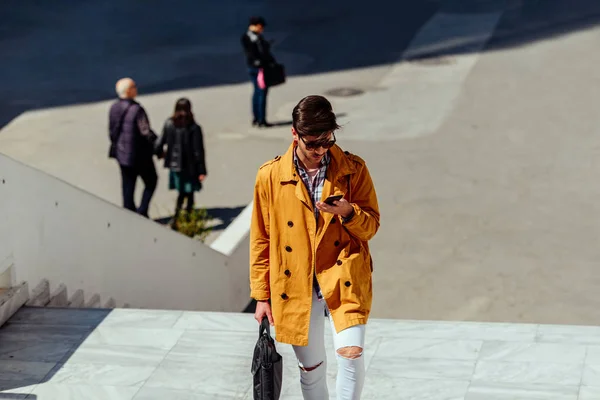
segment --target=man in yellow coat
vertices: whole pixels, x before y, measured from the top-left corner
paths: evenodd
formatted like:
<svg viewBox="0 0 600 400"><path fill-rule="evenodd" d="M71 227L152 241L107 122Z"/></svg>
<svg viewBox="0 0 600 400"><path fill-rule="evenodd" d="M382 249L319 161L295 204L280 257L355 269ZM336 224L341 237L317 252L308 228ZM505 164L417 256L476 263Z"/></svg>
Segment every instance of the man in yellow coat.
<svg viewBox="0 0 600 400"><path fill-rule="evenodd" d="M372 303L372 263L368 242L378 231L380 215L376 194L368 169L362 159L340 149L336 144L335 132L339 127L330 102L322 96L307 96L293 110L292 143L284 156L277 157L261 166L256 177L250 239L250 275L251 297L257 300L255 317L259 323L266 317L275 328L277 341L292 345L299 362L301 387L305 399L328 399L324 337L325 314L330 321L338 362L337 399L359 399L364 383L365 369L363 352L366 326Z"/></svg>

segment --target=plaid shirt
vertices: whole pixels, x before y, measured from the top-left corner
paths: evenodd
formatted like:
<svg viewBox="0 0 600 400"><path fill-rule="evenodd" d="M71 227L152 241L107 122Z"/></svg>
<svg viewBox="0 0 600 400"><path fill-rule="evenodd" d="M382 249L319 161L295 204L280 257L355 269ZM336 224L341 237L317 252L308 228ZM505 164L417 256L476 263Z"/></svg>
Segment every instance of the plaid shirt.
<svg viewBox="0 0 600 400"><path fill-rule="evenodd" d="M330 157L328 153L325 154L321 161L321 165L316 175L311 180L311 178L306 171L300 164L295 149L293 155L294 164L301 178L307 189L312 201L316 220L318 223L319 210L315 207L316 202L321 201L322 193L327 171L327 168L330 162ZM323 301L323 297L315 274L313 281L314 287L316 291L319 301Z"/></svg>
<svg viewBox="0 0 600 400"><path fill-rule="evenodd" d="M295 150L293 156L294 164L302 180L306 187L311 198L316 219L318 220L319 210L315 207L316 202L321 201L322 193L328 166L331 158L327 152L321 161L321 165L316 175L311 179L307 172L300 164Z"/></svg>

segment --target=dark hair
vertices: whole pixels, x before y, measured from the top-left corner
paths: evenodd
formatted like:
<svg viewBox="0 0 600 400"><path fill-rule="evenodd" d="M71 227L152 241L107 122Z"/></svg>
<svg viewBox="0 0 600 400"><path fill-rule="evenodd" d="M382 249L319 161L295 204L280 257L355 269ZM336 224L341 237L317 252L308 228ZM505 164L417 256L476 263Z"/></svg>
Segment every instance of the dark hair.
<svg viewBox="0 0 600 400"><path fill-rule="evenodd" d="M171 117L176 127L185 127L190 125L195 122L193 114L191 110L191 102L186 98L181 98L176 101L174 113Z"/></svg>
<svg viewBox="0 0 600 400"><path fill-rule="evenodd" d="M266 22L264 18L260 16L253 16L249 18L249 25L261 25L264 27L266 26Z"/></svg>
<svg viewBox="0 0 600 400"><path fill-rule="evenodd" d="M326 133L336 130L340 128L336 121L336 117L331 104L325 97L317 95L312 95L304 98L294 107L292 114L293 126L297 133L302 136L320 136Z"/></svg>

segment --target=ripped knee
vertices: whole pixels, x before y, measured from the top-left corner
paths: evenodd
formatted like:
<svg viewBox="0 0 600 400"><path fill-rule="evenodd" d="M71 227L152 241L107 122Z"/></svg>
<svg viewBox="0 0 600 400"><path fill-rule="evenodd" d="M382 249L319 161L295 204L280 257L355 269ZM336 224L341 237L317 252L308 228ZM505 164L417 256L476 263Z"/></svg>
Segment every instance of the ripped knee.
<svg viewBox="0 0 600 400"><path fill-rule="evenodd" d="M299 365L299 368L304 372L309 372L314 370L321 366L323 363L324 362L320 362L320 363L314 366L310 367L304 367L303 365Z"/></svg>
<svg viewBox="0 0 600 400"><path fill-rule="evenodd" d="M342 357L348 359L356 359L361 357L363 353L363 349L361 347L355 346L346 346L348 347L343 347L337 350L337 354Z"/></svg>

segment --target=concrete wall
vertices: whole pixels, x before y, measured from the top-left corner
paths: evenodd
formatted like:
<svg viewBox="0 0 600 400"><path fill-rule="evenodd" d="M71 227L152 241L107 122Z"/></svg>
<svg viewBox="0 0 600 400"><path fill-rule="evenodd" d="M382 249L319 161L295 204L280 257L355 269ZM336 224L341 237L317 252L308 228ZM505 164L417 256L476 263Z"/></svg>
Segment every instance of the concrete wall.
<svg viewBox="0 0 600 400"><path fill-rule="evenodd" d="M0 261L7 260L14 265L12 277L13 283L27 281L32 288L43 278L47 278L53 288L63 282L71 292L82 288L88 297L97 292L104 300L113 297L119 306L128 303L131 307L148 308L216 311L242 311L249 301L248 276L247 237L232 251L230 256L214 250L198 241L190 239L154 222L122 209L57 179L0 154Z"/></svg>

